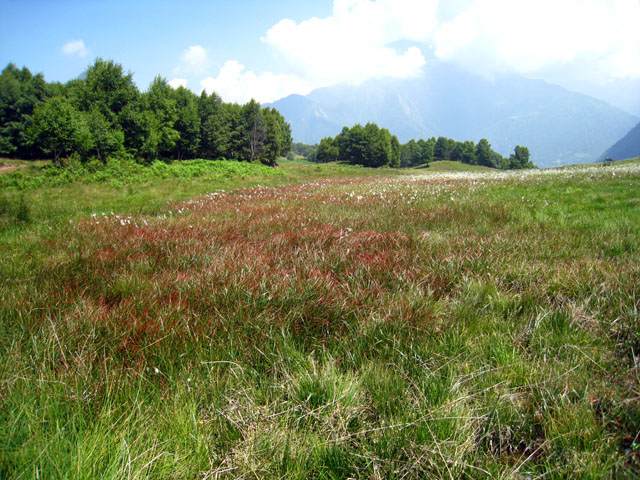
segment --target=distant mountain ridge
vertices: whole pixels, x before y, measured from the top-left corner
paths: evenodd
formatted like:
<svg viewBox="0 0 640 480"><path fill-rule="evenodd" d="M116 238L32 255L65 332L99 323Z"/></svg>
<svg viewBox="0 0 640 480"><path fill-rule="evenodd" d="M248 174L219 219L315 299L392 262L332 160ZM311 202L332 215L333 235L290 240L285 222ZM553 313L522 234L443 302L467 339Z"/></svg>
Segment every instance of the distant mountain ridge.
<svg viewBox="0 0 640 480"><path fill-rule="evenodd" d="M342 127L370 121L387 128L403 142L414 139L444 136L458 140L477 140L487 138L495 150L505 155L511 154L516 144L530 147L533 162L540 166L551 166L595 161L604 150L618 140L636 124L639 119L602 101L538 80L533 80L513 75L499 76L491 80L469 73L450 64L436 63L421 78L408 80L371 80L360 86L340 85L317 89L306 96L292 95L272 103L291 124L294 140L310 144L318 143L322 137L338 135Z"/></svg>
<svg viewBox="0 0 640 480"><path fill-rule="evenodd" d="M640 157L640 122L622 138L602 154L598 161L602 161L606 158L611 158L615 160L622 160L631 158Z"/></svg>

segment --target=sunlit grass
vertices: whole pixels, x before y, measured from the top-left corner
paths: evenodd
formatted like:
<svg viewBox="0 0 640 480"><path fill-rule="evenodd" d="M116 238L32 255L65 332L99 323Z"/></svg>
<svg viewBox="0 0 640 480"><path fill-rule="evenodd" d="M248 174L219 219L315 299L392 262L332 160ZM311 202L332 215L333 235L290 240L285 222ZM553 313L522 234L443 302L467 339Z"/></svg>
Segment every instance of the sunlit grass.
<svg viewBox="0 0 640 480"><path fill-rule="evenodd" d="M155 181L135 192L104 185L75 184L27 193L30 219L6 223L1 257L0 392L0 478L14 478L634 478L638 474L640 415L637 356L640 351L639 306L640 171L637 164L528 172L380 172L337 165L308 165L291 161L276 179L229 180L208 185ZM20 197L17 191L6 196L10 209Z"/></svg>

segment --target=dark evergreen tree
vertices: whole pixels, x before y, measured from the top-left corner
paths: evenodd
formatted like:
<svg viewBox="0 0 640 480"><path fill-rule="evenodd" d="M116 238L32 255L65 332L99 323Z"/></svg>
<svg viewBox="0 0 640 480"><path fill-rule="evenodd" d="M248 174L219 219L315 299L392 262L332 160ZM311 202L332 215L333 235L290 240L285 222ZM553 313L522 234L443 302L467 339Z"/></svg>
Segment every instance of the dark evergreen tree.
<svg viewBox="0 0 640 480"><path fill-rule="evenodd" d="M397 137L394 134L391 138L391 157L389 165L393 168L399 168L401 164L401 146Z"/></svg>
<svg viewBox="0 0 640 480"><path fill-rule="evenodd" d="M437 140L434 146L434 160L439 161L443 161L450 160L452 145L448 138L440 136Z"/></svg>

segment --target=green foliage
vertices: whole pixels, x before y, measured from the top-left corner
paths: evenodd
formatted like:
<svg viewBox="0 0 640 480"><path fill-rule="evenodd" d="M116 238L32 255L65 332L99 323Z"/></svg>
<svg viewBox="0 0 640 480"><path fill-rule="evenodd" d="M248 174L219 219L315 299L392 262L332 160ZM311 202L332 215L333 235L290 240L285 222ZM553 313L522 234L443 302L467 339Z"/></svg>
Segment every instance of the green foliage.
<svg viewBox="0 0 640 480"><path fill-rule="evenodd" d="M492 151L491 146L486 139L481 139L478 143L476 147L476 161L478 165L494 168L498 167L495 162L495 159L492 155Z"/></svg>
<svg viewBox="0 0 640 480"><path fill-rule="evenodd" d="M28 134L31 142L39 146L43 153L53 155L54 164L59 165L61 157L70 154L86 145L85 128L84 119L74 107L64 97L53 97L35 109L32 120L29 127Z"/></svg>
<svg viewBox="0 0 640 480"><path fill-rule="evenodd" d="M25 66L21 70L11 63L0 73L0 155L27 158L32 158L37 155L39 149L33 147L29 140L26 130L32 116L34 109L48 98L51 90L40 73L34 76Z"/></svg>
<svg viewBox="0 0 640 480"><path fill-rule="evenodd" d="M529 150L525 147L516 147L516 160L506 159L493 150L486 139L482 139L477 146L471 141L460 142L444 137L415 140L411 140L403 145L399 144L397 137L391 135L389 131L369 122L364 128L358 124L351 128L345 127L336 138L324 138L317 147L299 146L300 151L311 152L312 160L324 163L339 159L354 164L372 167L386 166L408 168L428 165L432 162L445 162L452 161L492 168L507 169L536 168L529 160Z"/></svg>
<svg viewBox="0 0 640 480"><path fill-rule="evenodd" d="M434 146L434 160L439 161L443 161L452 160L452 156L455 144L454 140L441 136L437 140Z"/></svg>
<svg viewBox="0 0 640 480"><path fill-rule="evenodd" d="M322 163L337 161L340 154L339 148L335 143L334 139L330 137L326 137L321 140L315 152L315 161Z"/></svg>
<svg viewBox="0 0 640 480"><path fill-rule="evenodd" d="M86 111L96 109L106 117L112 125L117 123L118 115L128 106L138 101L139 93L133 81L133 77L131 73L124 74L122 66L111 60L107 61L99 58L87 69L84 81L75 84L78 90L76 94L79 110Z"/></svg>
<svg viewBox="0 0 640 480"><path fill-rule="evenodd" d="M170 163L155 161L147 165L142 165L126 158L110 157L105 164L89 162L69 162L67 168L61 169L46 167L26 173L20 170L0 175L0 188L10 190L26 191L44 187L61 186L77 182L86 183L105 183L116 186L129 185L134 185L167 178L184 179L196 178L209 179L229 178L233 176L243 177L249 175L272 175L273 170L260 165L240 164L236 162L219 160L196 159Z"/></svg>
<svg viewBox="0 0 640 480"><path fill-rule="evenodd" d="M179 136L175 146L174 157L179 160L186 158L195 158L200 148L201 134L201 120L198 111L198 98L189 91L183 87L179 87L175 92L174 96L176 101L177 115L176 121L173 128L178 132Z"/></svg>
<svg viewBox="0 0 640 480"><path fill-rule="evenodd" d="M460 142L441 136L437 140L433 137L428 140L411 140L402 146L401 161L401 167L414 167L428 164L434 161L439 162L446 162L451 161L463 163L469 165L477 165L490 168L509 169L536 168L529 160L529 150L525 147L516 146L517 156L512 155L510 159L505 159L498 153L492 150L491 146L485 138L476 145L471 141Z"/></svg>
<svg viewBox="0 0 640 480"><path fill-rule="evenodd" d="M94 157L103 162L110 156L124 152L124 131L113 127L98 109L92 109L86 116L86 123L88 130L88 135L85 142L86 146L84 150L89 152L89 155Z"/></svg>
<svg viewBox="0 0 640 480"><path fill-rule="evenodd" d="M401 166L406 167L413 167L431 163L434 159L434 150L436 142L435 138L431 138L426 141L422 139L418 141L412 140L401 146Z"/></svg>
<svg viewBox="0 0 640 480"><path fill-rule="evenodd" d="M294 142L292 145L292 152L296 154L306 158L306 159L311 161L315 161L318 145L309 145L302 143L298 142Z"/></svg>
<svg viewBox="0 0 640 480"><path fill-rule="evenodd" d="M318 153L322 153L324 161L336 152L332 147L337 147L339 159L344 160L352 164L361 165L368 167L380 167L398 163L398 147L392 148L392 136L387 129L378 127L375 123L367 123L363 128L359 123L351 128L344 127L341 133L329 144L327 139L323 148L330 150L321 152L319 147Z"/></svg>
<svg viewBox="0 0 640 480"><path fill-rule="evenodd" d="M509 159L509 169L518 169L535 168L534 164L530 160L530 154L528 148L520 146L516 146L514 152Z"/></svg>
<svg viewBox="0 0 640 480"><path fill-rule="evenodd" d="M178 118L176 103L172 89L162 77L156 77L151 84L148 91L142 95L142 99L144 104L148 130L146 139L142 146L141 152L148 162L158 158L168 158L175 148L180 136L179 132L173 128Z"/></svg>
<svg viewBox="0 0 640 480"><path fill-rule="evenodd" d="M93 159L104 162L108 157L127 155L142 158L149 164L158 159L177 160L200 158L213 159L224 158L275 166L278 158L288 154L292 147L291 128L282 115L274 108L262 108L255 100L243 106L223 103L218 95L202 93L199 97L184 88L172 89L162 77L156 77L146 92L140 93L134 83L131 73L124 73L121 65L98 58L87 70L84 79L74 79L65 85L46 84L42 75L32 76L27 69L19 70L11 63L0 76L0 154L26 158L44 155L59 166L63 157L77 154L83 162Z"/></svg>
<svg viewBox="0 0 640 480"><path fill-rule="evenodd" d="M401 165L401 145L397 137L394 134L391 138L391 158L389 163L390 167L395 168L399 168Z"/></svg>
<svg viewBox="0 0 640 480"><path fill-rule="evenodd" d="M261 110L260 114L265 127L264 152L261 159L262 163L271 166L275 166L277 158L281 156L287 156L291 149L291 132L289 124L285 121L284 117L274 108L267 108Z"/></svg>

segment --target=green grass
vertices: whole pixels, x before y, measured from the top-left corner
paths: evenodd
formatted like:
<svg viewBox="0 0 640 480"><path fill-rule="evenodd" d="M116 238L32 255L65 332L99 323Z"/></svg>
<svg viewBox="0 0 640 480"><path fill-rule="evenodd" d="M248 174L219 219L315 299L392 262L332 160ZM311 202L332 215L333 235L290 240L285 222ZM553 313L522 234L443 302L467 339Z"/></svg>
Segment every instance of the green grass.
<svg viewBox="0 0 640 480"><path fill-rule="evenodd" d="M454 161L435 161L428 164L415 168L419 170L426 170L432 172L455 172L474 171L478 172L485 171L495 171L495 169L483 166L475 165L470 165Z"/></svg>
<svg viewBox="0 0 640 480"><path fill-rule="evenodd" d="M0 478L396 478L638 478L640 474L640 382L638 377L640 277L640 171L637 164L521 172L379 171L336 164L321 165L283 161L279 169L234 175L173 173L164 177L152 171L121 177L121 185L87 172L63 184L4 188L0 197L0 434ZM28 186L43 174L39 167L21 179Z"/></svg>
<svg viewBox="0 0 640 480"><path fill-rule="evenodd" d="M601 162L598 163L591 163L579 164L567 166L559 167L554 167L557 169L569 169L579 167L586 167L601 166L603 167L610 166ZM619 160L615 160L609 165L621 165L636 164L640 163L640 157L635 158L625 159Z"/></svg>

